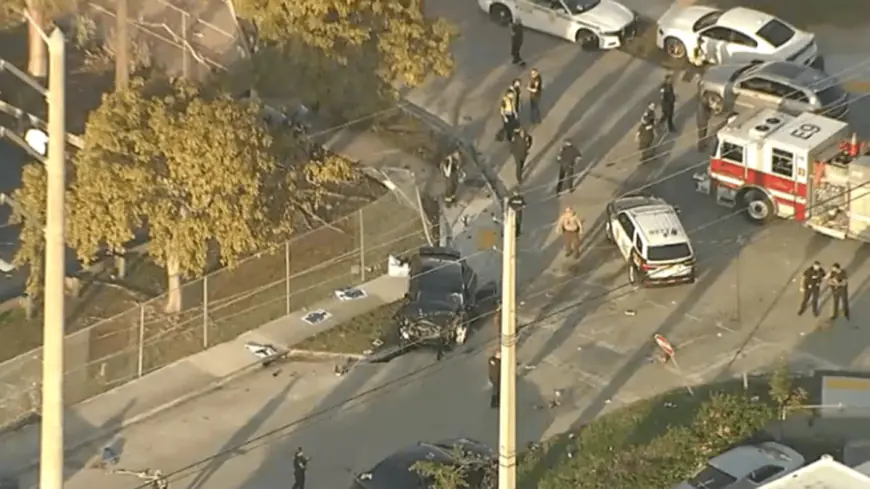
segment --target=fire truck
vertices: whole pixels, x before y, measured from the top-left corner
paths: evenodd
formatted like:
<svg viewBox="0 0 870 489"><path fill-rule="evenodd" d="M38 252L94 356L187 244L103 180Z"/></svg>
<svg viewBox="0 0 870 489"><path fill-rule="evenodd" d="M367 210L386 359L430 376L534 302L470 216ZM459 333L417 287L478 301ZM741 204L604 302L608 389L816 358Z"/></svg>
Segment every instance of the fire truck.
<svg viewBox="0 0 870 489"><path fill-rule="evenodd" d="M796 116L769 109L764 109L733 116L716 135L715 148L707 170L694 176L697 191L715 196L717 204L744 209L750 221L762 224L777 218L793 219L823 234L839 239L856 239L870 242L870 154L851 131L847 123L810 113L804 113Z"/></svg>

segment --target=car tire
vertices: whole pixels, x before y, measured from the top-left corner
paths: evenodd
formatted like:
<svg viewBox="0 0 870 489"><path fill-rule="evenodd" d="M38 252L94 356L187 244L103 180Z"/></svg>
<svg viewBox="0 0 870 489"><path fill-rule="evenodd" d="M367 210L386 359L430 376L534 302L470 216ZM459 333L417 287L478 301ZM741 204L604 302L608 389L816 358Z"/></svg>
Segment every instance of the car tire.
<svg viewBox="0 0 870 489"><path fill-rule="evenodd" d="M584 50L590 51L598 49L600 45L599 40L597 35L591 31L587 29L581 29L576 32L575 37L575 43L579 45Z"/></svg>
<svg viewBox="0 0 870 489"><path fill-rule="evenodd" d="M673 37L669 37L664 40L664 47L667 54L670 58L675 59L685 59L687 56L687 50L685 44L681 41Z"/></svg>
<svg viewBox="0 0 870 489"><path fill-rule="evenodd" d="M496 3L491 6L489 10L489 15L491 20L502 26L507 26L511 24L513 20L511 12L509 8L502 4Z"/></svg>
<svg viewBox="0 0 870 489"><path fill-rule="evenodd" d="M703 102L710 110L712 114L717 115L722 115L725 111L725 103L724 98L720 95L713 92L705 92L702 97Z"/></svg>
<svg viewBox="0 0 870 489"><path fill-rule="evenodd" d="M742 202L745 207L746 215L751 222L759 224L764 224L770 222L776 215L774 205L768 197L762 192L758 190L749 190L743 196Z"/></svg>

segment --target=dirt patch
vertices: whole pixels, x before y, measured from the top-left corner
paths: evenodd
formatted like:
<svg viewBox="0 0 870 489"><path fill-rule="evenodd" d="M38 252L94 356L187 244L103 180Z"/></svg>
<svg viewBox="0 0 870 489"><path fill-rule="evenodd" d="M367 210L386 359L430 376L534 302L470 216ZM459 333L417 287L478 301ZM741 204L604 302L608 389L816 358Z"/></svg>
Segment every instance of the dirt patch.
<svg viewBox="0 0 870 489"><path fill-rule="evenodd" d="M360 354L373 348L374 342L394 334L395 314L403 302L398 301L380 306L365 314L357 316L312 337L293 347L295 349L321 352L338 353Z"/></svg>
<svg viewBox="0 0 870 489"><path fill-rule="evenodd" d="M746 7L766 12L776 16L803 29L811 29L817 27L829 27L852 28L870 25L870 9L866 0L837 0L815 1L780 0L704 0L700 3L724 9L736 7Z"/></svg>

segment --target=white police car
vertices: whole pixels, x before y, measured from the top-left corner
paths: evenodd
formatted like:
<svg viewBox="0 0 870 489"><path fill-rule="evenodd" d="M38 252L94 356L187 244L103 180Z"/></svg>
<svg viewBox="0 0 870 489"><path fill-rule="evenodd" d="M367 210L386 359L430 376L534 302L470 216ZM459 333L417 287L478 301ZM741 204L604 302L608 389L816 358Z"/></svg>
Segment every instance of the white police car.
<svg viewBox="0 0 870 489"><path fill-rule="evenodd" d="M523 26L574 42L585 48L614 49L623 46L626 41L637 34L637 15L628 8L613 0L478 0L479 7L494 20L505 25L518 18Z"/></svg>
<svg viewBox="0 0 870 489"><path fill-rule="evenodd" d="M614 243L629 266L629 283L646 286L685 283L692 283L696 280L695 257L693 248L679 218L677 209L660 198L644 195L630 195L613 200L607 206L607 237Z"/></svg>

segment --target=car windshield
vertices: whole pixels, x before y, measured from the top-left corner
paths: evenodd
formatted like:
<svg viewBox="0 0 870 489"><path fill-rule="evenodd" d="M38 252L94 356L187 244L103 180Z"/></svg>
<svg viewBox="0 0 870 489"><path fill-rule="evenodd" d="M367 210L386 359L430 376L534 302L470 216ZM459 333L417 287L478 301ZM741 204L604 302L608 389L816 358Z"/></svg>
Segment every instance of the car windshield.
<svg viewBox="0 0 870 489"><path fill-rule="evenodd" d="M594 8L600 4L601 0L565 0L566 5L568 6L573 14L578 14L589 11ZM557 0L553 3L558 3L558 0Z"/></svg>
<svg viewBox="0 0 870 489"><path fill-rule="evenodd" d="M696 21L692 28L693 32L697 32L707 27L714 25L722 15L722 12L718 11L714 11L703 16Z"/></svg>
<svg viewBox="0 0 870 489"><path fill-rule="evenodd" d="M838 85L834 85L815 93L823 107L828 107L841 103L846 96L846 92Z"/></svg>
<svg viewBox="0 0 870 489"><path fill-rule="evenodd" d="M675 244L671 244L659 246L650 246L648 250L648 260L652 262L667 261L686 259L691 257L691 251L689 245L686 243L677 243Z"/></svg>
<svg viewBox="0 0 870 489"><path fill-rule="evenodd" d="M756 34L761 38L773 46L778 48L790 41L796 34L793 28L776 19L772 19L758 30Z"/></svg>
<svg viewBox="0 0 870 489"><path fill-rule="evenodd" d="M736 482L736 478L712 466L708 465L687 482L692 486L699 489L722 489Z"/></svg>

